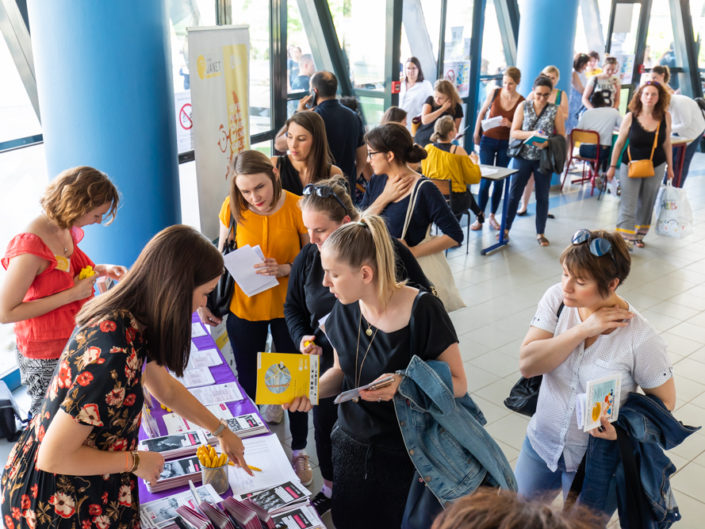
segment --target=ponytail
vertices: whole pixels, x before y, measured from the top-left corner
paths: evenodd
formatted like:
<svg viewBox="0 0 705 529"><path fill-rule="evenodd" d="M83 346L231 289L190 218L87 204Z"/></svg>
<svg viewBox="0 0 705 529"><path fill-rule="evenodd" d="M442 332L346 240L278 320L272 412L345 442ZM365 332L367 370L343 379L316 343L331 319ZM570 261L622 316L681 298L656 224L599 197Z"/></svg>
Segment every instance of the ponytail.
<svg viewBox="0 0 705 529"><path fill-rule="evenodd" d="M395 251L387 227L383 219L379 216L363 214L359 221L345 224L330 235L323 245L323 249L333 251L337 260L355 268L367 265L373 269L374 278L376 282L378 299L383 305L387 303L392 293L403 285L395 280Z"/></svg>

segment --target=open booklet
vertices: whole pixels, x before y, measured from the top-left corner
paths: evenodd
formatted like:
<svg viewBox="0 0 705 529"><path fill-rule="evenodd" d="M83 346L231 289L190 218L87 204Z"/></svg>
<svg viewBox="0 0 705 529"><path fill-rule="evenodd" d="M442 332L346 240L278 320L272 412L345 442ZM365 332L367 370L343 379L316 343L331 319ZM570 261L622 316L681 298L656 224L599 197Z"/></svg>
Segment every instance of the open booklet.
<svg viewBox="0 0 705 529"><path fill-rule="evenodd" d="M313 405L318 405L319 356L311 355L287 353L267 353L259 352L257 363L257 383L255 400L256 404L282 404L291 402L295 397L307 396Z"/></svg>
<svg viewBox="0 0 705 529"><path fill-rule="evenodd" d="M537 144L543 143L548 140L548 136L547 136L543 134L536 133L529 137L530 138L525 139L523 143L526 145Z"/></svg>
<svg viewBox="0 0 705 529"><path fill-rule="evenodd" d="M576 415L578 427L582 428L585 432L601 426L600 417L605 415L610 423L617 420L619 412L620 395L621 387L621 374L615 374L609 376L589 381L586 386L586 392L576 396Z"/></svg>

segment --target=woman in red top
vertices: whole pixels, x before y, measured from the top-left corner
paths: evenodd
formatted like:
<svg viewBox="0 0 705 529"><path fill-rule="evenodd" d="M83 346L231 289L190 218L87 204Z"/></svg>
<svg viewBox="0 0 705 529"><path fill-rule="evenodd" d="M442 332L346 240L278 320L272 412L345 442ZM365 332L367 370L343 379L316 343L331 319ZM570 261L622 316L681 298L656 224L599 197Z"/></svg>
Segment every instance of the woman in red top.
<svg viewBox="0 0 705 529"><path fill-rule="evenodd" d="M8 272L0 290L0 323L15 322L19 366L22 381L27 387L32 401L29 413L34 414L39 409L59 357L75 326L75 316L85 302L93 296L93 286L98 276L108 276L119 280L126 271L125 267L113 265L95 265L77 246L84 236L81 227L89 224L100 223L106 215L114 220L119 200L118 191L105 174L93 168L84 166L66 170L49 184L40 202L44 212L30 222L26 230L11 239L1 263ZM93 267L95 275L79 280L80 271L87 266Z"/></svg>

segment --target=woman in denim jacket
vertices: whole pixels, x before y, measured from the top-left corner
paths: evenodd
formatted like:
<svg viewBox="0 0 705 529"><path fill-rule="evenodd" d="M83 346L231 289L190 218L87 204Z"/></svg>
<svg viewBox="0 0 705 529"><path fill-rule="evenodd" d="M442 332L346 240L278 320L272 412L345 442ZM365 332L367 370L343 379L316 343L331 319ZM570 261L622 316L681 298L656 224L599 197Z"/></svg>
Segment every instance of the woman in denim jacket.
<svg viewBox="0 0 705 529"><path fill-rule="evenodd" d="M548 289L542 298L520 349L520 370L524 377L543 375L536 412L529 423L526 437L515 468L520 495L531 498L555 496L560 488L567 494L578 466L586 451L589 435L607 439L616 439L614 428L603 416L601 426L587 433L577 426L574 409L577 395L584 392L588 381L617 373L621 375L620 405L638 385L647 393L658 396L670 410L675 406L675 387L672 376L672 369L663 340L633 306L617 294L616 290L628 276L631 262L629 252L623 239L615 233L582 229L573 236L571 245L563 251L560 260L563 268L562 281ZM562 302L565 310L557 310Z"/></svg>

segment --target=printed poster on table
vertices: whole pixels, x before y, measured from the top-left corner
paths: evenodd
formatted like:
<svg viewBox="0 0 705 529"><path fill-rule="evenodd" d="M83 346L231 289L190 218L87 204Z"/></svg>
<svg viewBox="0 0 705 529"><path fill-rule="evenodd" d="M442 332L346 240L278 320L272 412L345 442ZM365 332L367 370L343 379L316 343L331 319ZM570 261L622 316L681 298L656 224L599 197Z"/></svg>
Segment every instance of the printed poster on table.
<svg viewBox="0 0 705 529"><path fill-rule="evenodd" d="M200 229L209 238L217 237L219 230L217 214L228 191L227 173L229 164L236 153L249 148L249 30L247 26L219 26L188 28L189 66L191 72L192 136L196 165Z"/></svg>

